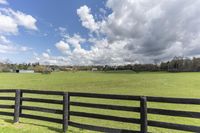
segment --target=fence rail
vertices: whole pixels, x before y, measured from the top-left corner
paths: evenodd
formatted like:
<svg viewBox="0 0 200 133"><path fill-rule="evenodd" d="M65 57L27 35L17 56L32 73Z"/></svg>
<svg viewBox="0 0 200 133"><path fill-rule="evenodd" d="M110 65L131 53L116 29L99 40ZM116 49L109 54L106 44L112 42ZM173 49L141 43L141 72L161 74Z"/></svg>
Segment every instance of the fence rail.
<svg viewBox="0 0 200 133"><path fill-rule="evenodd" d="M0 96L0 100L14 101L14 105L0 105L0 109L14 109L14 112L10 112L0 111L0 115L13 116L13 122L19 122L19 118L26 118L40 120L62 124L63 126L63 132L66 132L69 126L90 130L98 131L102 132L121 133L148 133L148 126L178 130L196 132L200 132L200 126L188 125L179 124L156 121L150 120L148 119L147 114L151 114L180 117L194 118L199 119L200 117L200 112L185 111L173 110L154 108L148 108L147 106L148 102L155 102L177 104L185 104L200 105L200 99L178 98L154 97L137 96L123 95L99 94L91 93L79 93L71 92L49 91L32 90L16 89L0 89L0 93L13 93L15 96ZM121 122L125 123L140 124L140 131L137 131L113 128L104 127L91 125L78 123L70 120L70 116L82 117L113 121ZM91 108L111 110L124 111L140 113L140 118L130 118L100 114L83 112L71 111L69 106L74 106ZM70 101L70 97L76 97L95 98L104 99L121 100L136 101L140 102L140 107L135 107L120 105L97 104L84 102L78 102ZM55 109L43 107L31 106L27 106L23 105L23 102L33 102L40 103L55 104L62 105L62 109ZM62 119L54 118L49 117L23 113L23 110L36 111L42 112L62 115ZM50 99L39 98L25 97L24 94L53 95L62 96L62 100L58 100Z"/></svg>

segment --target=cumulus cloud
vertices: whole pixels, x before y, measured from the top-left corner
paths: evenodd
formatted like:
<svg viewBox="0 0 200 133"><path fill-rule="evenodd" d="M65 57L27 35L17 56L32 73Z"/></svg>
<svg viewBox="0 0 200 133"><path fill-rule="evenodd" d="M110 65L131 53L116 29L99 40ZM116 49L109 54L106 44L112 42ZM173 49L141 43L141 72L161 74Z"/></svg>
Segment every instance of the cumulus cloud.
<svg viewBox="0 0 200 133"><path fill-rule="evenodd" d="M147 60L151 61L156 58L161 59L168 58L168 59L174 56L191 56L185 51L189 51L192 44L192 49L196 49L198 45L195 41L200 34L200 18L197 16L200 12L199 5L200 7L200 1L189 1L185 0L181 1L177 0L168 1L166 0L160 1L140 0L138 1L108 0L107 7L113 11L102 24L103 25L101 31L106 34L109 41L113 41L120 40L125 41L130 40L122 50L127 49L128 53L132 55L131 57L144 62L148 62ZM193 45L196 44L196 46Z"/></svg>
<svg viewBox="0 0 200 133"><path fill-rule="evenodd" d="M19 11L15 11L9 8L10 9L4 8L2 9L0 9L0 34L17 34L18 32L19 26L21 26L27 29L32 30L37 30L37 28L36 24L37 20L33 17L32 16Z"/></svg>
<svg viewBox="0 0 200 133"><path fill-rule="evenodd" d="M8 4L7 0L0 0L0 4L8 5L6 4Z"/></svg>
<svg viewBox="0 0 200 133"><path fill-rule="evenodd" d="M33 49L30 48L25 46L21 46L13 44L13 42L12 42L4 36L0 35L0 53L7 53L5 54L9 53L9 54L22 52L26 52Z"/></svg>
<svg viewBox="0 0 200 133"><path fill-rule="evenodd" d="M32 16L19 11L14 11L11 9L7 10L10 12L15 20L15 21L18 25L23 26L28 29L33 30L37 30L37 28L36 24L37 20L33 17Z"/></svg>
<svg viewBox="0 0 200 133"><path fill-rule="evenodd" d="M55 44L56 48L62 52L64 54L68 54L70 52L70 48L68 43L63 41L59 41L59 42Z"/></svg>
<svg viewBox="0 0 200 133"><path fill-rule="evenodd" d="M81 22L82 22L82 26L83 26L88 29L92 31L95 31L99 28L97 23L96 23L92 14L91 15L91 10L92 9L88 8L88 6L84 5L85 6L81 6L78 10L77 8L77 13L80 18Z"/></svg>
<svg viewBox="0 0 200 133"><path fill-rule="evenodd" d="M18 45L13 42L7 38L9 36L18 34L19 28L20 26L30 30L37 30L36 21L37 20L30 15L28 15L19 11L15 11L9 8L0 8L0 53L10 54L13 53L26 52L31 50L33 49L26 46ZM0 3L6 4L7 1L0 0Z"/></svg>
<svg viewBox="0 0 200 133"><path fill-rule="evenodd" d="M9 45L4 45L0 44L0 53L10 53L11 51L15 51L16 49L16 48Z"/></svg>
<svg viewBox="0 0 200 133"><path fill-rule="evenodd" d="M68 61L69 63L68 59L64 58L66 57L60 56L53 56L46 53L43 53L42 56L41 56L37 54L33 55L35 56L34 59L33 58L31 62L33 63L36 62L40 62L40 64L49 65L60 65L60 66L64 65L68 65L69 64Z"/></svg>
<svg viewBox="0 0 200 133"><path fill-rule="evenodd" d="M50 57L48 53L43 53L42 56L47 59Z"/></svg>
<svg viewBox="0 0 200 133"><path fill-rule="evenodd" d="M0 34L8 34L9 33L14 34L18 32L18 26L14 20L14 19L9 16L5 15L0 12L0 21L1 19L0 24Z"/></svg>
<svg viewBox="0 0 200 133"><path fill-rule="evenodd" d="M79 35L77 34L75 34L72 36L67 35L65 36L66 40L65 38L66 42L68 42L73 48L80 49L81 49L81 43L85 42L85 39L83 38Z"/></svg>
<svg viewBox="0 0 200 133"><path fill-rule="evenodd" d="M5 44L9 44L10 43L10 39L9 41L5 36L0 35L0 43Z"/></svg>
<svg viewBox="0 0 200 133"><path fill-rule="evenodd" d="M108 0L105 7L112 11L101 20L95 21L90 8L85 5L77 9L77 13L80 18L82 26L90 30L88 39L83 39L82 37L66 35L56 46L63 53L66 51L70 51L69 55L63 57L64 63L85 65L96 64L111 64L113 65L135 63L151 63L155 60L168 60L175 56L195 56L200 55L200 16L199 18L200 10L200 1L196 0L170 0L172 1L164 0L136 0L138 1L130 0ZM82 42L91 44L90 49L84 49L82 46ZM59 48L59 43L61 43Z"/></svg>

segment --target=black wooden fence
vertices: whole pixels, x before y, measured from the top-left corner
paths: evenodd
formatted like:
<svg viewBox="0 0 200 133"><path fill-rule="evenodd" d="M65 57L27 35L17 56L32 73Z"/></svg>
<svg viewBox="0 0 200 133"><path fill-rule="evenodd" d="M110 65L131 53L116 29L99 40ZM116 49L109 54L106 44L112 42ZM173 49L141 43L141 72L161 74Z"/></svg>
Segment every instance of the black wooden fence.
<svg viewBox="0 0 200 133"><path fill-rule="evenodd" d="M14 116L14 123L19 121L19 118L24 118L35 119L58 123L63 125L63 131L66 132L69 125L70 126L75 127L83 129L105 132L122 133L120 132L141 133L148 133L148 126L164 128L178 130L196 132L200 132L200 126L186 125L148 120L147 114L154 114L170 116L175 116L193 118L200 118L200 113L198 112L185 111L171 110L152 108L147 108L147 102L173 103L174 104L191 104L200 105L200 99L173 98L155 97L136 96L124 95L99 94L85 93L66 92L50 91L28 90L19 90L21 89L12 90L8 89L4 90L0 89L0 93L14 93L15 95L14 97L6 96L0 96L0 100L13 100L15 101L14 105L0 105L0 108L7 109L14 109L13 113L10 112L0 111L0 115ZM136 131L110 128L83 124L71 121L69 116L74 116L91 118L121 122L128 123L139 124L141 128L140 127L140 131ZM103 109L124 111L135 112L140 113L140 119L134 118L129 118L99 114L82 112L71 111L69 106L75 106L92 108ZM125 100L136 101L140 102L140 107L135 107L116 105L99 104L79 102L74 102L70 101L70 97L80 97L93 98L108 99ZM23 105L23 101L31 102L35 102L51 104L58 104L62 105L63 109L53 109L41 107L31 106L27 106ZM24 114L22 110L27 110L43 112L58 114L62 115L62 119L52 118L47 117L43 116L39 116L30 114ZM63 96L63 100L46 99L38 98L25 97L24 94L36 94L55 95Z"/></svg>

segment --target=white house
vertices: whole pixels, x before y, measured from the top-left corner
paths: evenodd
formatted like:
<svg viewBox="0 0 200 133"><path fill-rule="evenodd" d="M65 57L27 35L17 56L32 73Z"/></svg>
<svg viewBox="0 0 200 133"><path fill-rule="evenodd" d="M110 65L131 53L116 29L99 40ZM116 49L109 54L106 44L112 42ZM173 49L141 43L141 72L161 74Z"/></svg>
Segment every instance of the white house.
<svg viewBox="0 0 200 133"><path fill-rule="evenodd" d="M97 71L99 69L97 68L92 68L92 71Z"/></svg>
<svg viewBox="0 0 200 133"><path fill-rule="evenodd" d="M16 73L34 73L34 70L16 70Z"/></svg>

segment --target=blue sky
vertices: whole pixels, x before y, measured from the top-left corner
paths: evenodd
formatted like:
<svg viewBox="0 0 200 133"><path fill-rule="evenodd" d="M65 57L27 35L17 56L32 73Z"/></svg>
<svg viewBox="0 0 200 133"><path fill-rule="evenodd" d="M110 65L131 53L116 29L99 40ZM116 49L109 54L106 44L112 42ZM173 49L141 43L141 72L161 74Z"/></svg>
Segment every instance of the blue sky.
<svg viewBox="0 0 200 133"><path fill-rule="evenodd" d="M0 62L9 61L16 63L40 62L42 64L69 65L117 65L124 64L147 63L152 63L155 61L165 61L177 56L189 57L200 56L200 15L200 0L175 0L171 1L165 0L160 1L158 0L153 1L149 0L79 0L27 0L0 0Z"/></svg>
<svg viewBox="0 0 200 133"><path fill-rule="evenodd" d="M10 8L13 10L22 12L30 15L37 19L37 23L38 31L33 31L27 30L22 27L19 27L19 31L18 35L8 36L7 38L16 44L23 45L33 48L33 50L39 54L43 53L46 49L50 49L52 54L57 55L61 53L55 48L54 44L62 38L59 32L59 27L65 28L68 34L72 34L77 33L84 37L88 37L87 33L87 29L81 26L78 15L77 15L76 11L80 6L85 5L92 7L92 12L97 13L99 12L99 8L104 7L106 1L100 0L83 0L79 1L69 0L50 0L52 1L46 0L39 1L37 0L19 0L15 1L11 0L8 0L6 5L0 5L1 8ZM27 62L27 60L32 58L32 53L23 53L21 54L1 54L1 57L10 59L14 62ZM88 46L85 47L88 48Z"/></svg>

